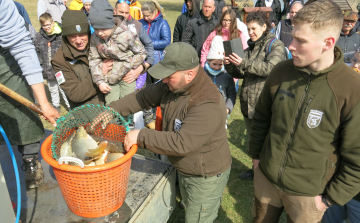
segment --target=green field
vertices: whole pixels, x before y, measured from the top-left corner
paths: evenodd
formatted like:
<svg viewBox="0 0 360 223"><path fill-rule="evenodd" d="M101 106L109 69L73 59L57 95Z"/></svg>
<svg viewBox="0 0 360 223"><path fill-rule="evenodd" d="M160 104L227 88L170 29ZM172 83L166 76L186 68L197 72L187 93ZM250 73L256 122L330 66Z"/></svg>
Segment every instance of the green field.
<svg viewBox="0 0 360 223"><path fill-rule="evenodd" d="M227 135L233 159L232 168L230 178L224 192L221 206L219 210L219 215L215 222L220 223L228 223L232 222L241 223L247 223L252 222L251 207L253 196L253 182L248 180L238 180L238 174L251 168L251 160L246 152L248 140L242 115L239 108L239 101L237 100L234 110L231 115L228 125L228 130ZM181 14L182 5L184 1L180 0L158 0L159 2L165 10L166 17L172 30L175 24L177 17ZM33 0L17 0L25 6L29 15L33 25L38 32L40 26L37 20L37 1ZM174 210L173 214L168 222L184 222L184 211L178 207ZM44 122L45 127L49 129L53 129L52 126ZM62 114L65 114L66 111L62 105ZM283 215L281 222L287 222ZM139 150L141 154L150 154L143 151ZM113 6L115 2L114 0L109 0ZM227 4L231 4L229 0L226 0ZM69 0L67 4L68 4L72 1Z"/></svg>

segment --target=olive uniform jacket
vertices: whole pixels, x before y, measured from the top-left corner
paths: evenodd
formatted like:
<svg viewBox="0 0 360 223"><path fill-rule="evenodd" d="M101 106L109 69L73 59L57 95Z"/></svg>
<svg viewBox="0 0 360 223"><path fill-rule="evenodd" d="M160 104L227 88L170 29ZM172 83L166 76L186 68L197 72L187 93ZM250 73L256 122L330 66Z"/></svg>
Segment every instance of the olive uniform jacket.
<svg viewBox="0 0 360 223"><path fill-rule="evenodd" d="M314 196L322 194L333 204L343 205L357 195L360 189L360 142L359 138L360 126L360 76L342 61L344 57L340 49L335 47L335 61L331 66L321 71L311 72L304 67L295 67L292 59L280 63L274 67L266 82L257 104L252 123L250 134L249 153L253 159L260 159L259 167L272 184L284 191L304 196Z"/></svg>
<svg viewBox="0 0 360 223"><path fill-rule="evenodd" d="M71 109L84 104L97 104L104 105L104 96L93 81L91 76L89 66L88 55L89 50L85 53L80 52L70 45L66 37L63 37L62 42L62 46L58 50L51 61L56 75L62 74L63 76L64 82L58 83L65 93L70 103Z"/></svg>
<svg viewBox="0 0 360 223"><path fill-rule="evenodd" d="M160 106L162 114L162 131L147 129L140 130L137 141L138 145L161 155L167 155L169 160L174 166L179 171L184 175L191 176L214 176L220 174L230 168L232 160L228 143L225 125L227 116L225 102L218 89L201 67L194 78L184 89L173 92L169 90L168 86L162 82L150 85L138 92L135 92L117 101L111 103L110 106L120 113L123 116L127 116L138 111L152 107Z"/></svg>

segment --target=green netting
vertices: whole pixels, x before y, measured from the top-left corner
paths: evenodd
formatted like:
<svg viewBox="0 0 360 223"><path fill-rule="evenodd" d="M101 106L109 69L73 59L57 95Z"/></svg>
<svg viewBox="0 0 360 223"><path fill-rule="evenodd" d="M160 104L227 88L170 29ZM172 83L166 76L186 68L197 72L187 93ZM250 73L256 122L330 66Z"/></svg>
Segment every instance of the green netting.
<svg viewBox="0 0 360 223"><path fill-rule="evenodd" d="M90 104L86 104L76 108L70 111L65 115L61 117L57 120L57 125L53 133L51 148L52 150L52 157L57 160L60 158L60 150L61 146L66 140L78 127L83 126L88 133L92 134L105 139L116 141L123 142L126 134L129 130L129 125L132 121L132 117L123 117L118 113L112 109L108 107L97 105ZM105 117L108 122L105 127L105 122L103 118L98 122L100 113L104 118Z"/></svg>

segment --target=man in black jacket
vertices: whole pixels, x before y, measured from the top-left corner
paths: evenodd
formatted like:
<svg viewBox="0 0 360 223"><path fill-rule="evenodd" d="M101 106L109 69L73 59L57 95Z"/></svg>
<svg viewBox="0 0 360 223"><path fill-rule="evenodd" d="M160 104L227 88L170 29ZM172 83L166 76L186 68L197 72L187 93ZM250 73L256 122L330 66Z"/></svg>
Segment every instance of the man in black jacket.
<svg viewBox="0 0 360 223"><path fill-rule="evenodd" d="M355 25L357 21L359 18L357 13L355 12L346 12L344 15L344 19L342 29L340 35L340 37L336 44L338 46L341 48L344 54L344 62L348 64L350 67L351 63L351 59L356 51L360 46L360 36L357 32L356 34L356 29Z"/></svg>
<svg viewBox="0 0 360 223"><path fill-rule="evenodd" d="M271 22L272 27L274 27L278 24L281 19L281 4L279 0L258 0L255 5L255 7L271 7L271 8L273 11L269 13L269 17Z"/></svg>
<svg viewBox="0 0 360 223"><path fill-rule="evenodd" d="M173 43L182 41L182 35L185 29L186 25L189 20L189 19L194 18L198 16L198 14L199 13L195 12L194 8L199 8L200 6L200 1L198 0L197 1L193 0L184 0L186 5L187 11L183 13L178 17L174 28L173 39Z"/></svg>
<svg viewBox="0 0 360 223"><path fill-rule="evenodd" d="M195 48L198 53L199 58L201 55L201 49L203 44L208 36L215 28L217 24L218 20L213 13L215 10L215 4L214 0L204 0L200 14L195 18L190 19L187 24L182 36L182 42L189 43Z"/></svg>

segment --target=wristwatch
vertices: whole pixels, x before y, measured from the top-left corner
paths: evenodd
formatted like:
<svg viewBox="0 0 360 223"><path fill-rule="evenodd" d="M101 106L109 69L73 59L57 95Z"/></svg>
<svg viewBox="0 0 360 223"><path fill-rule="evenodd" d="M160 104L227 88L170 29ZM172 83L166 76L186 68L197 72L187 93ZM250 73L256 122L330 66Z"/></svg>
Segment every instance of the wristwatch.
<svg viewBox="0 0 360 223"><path fill-rule="evenodd" d="M334 205L329 202L328 201L325 196L326 195L322 195L322 202L329 208L332 206Z"/></svg>

